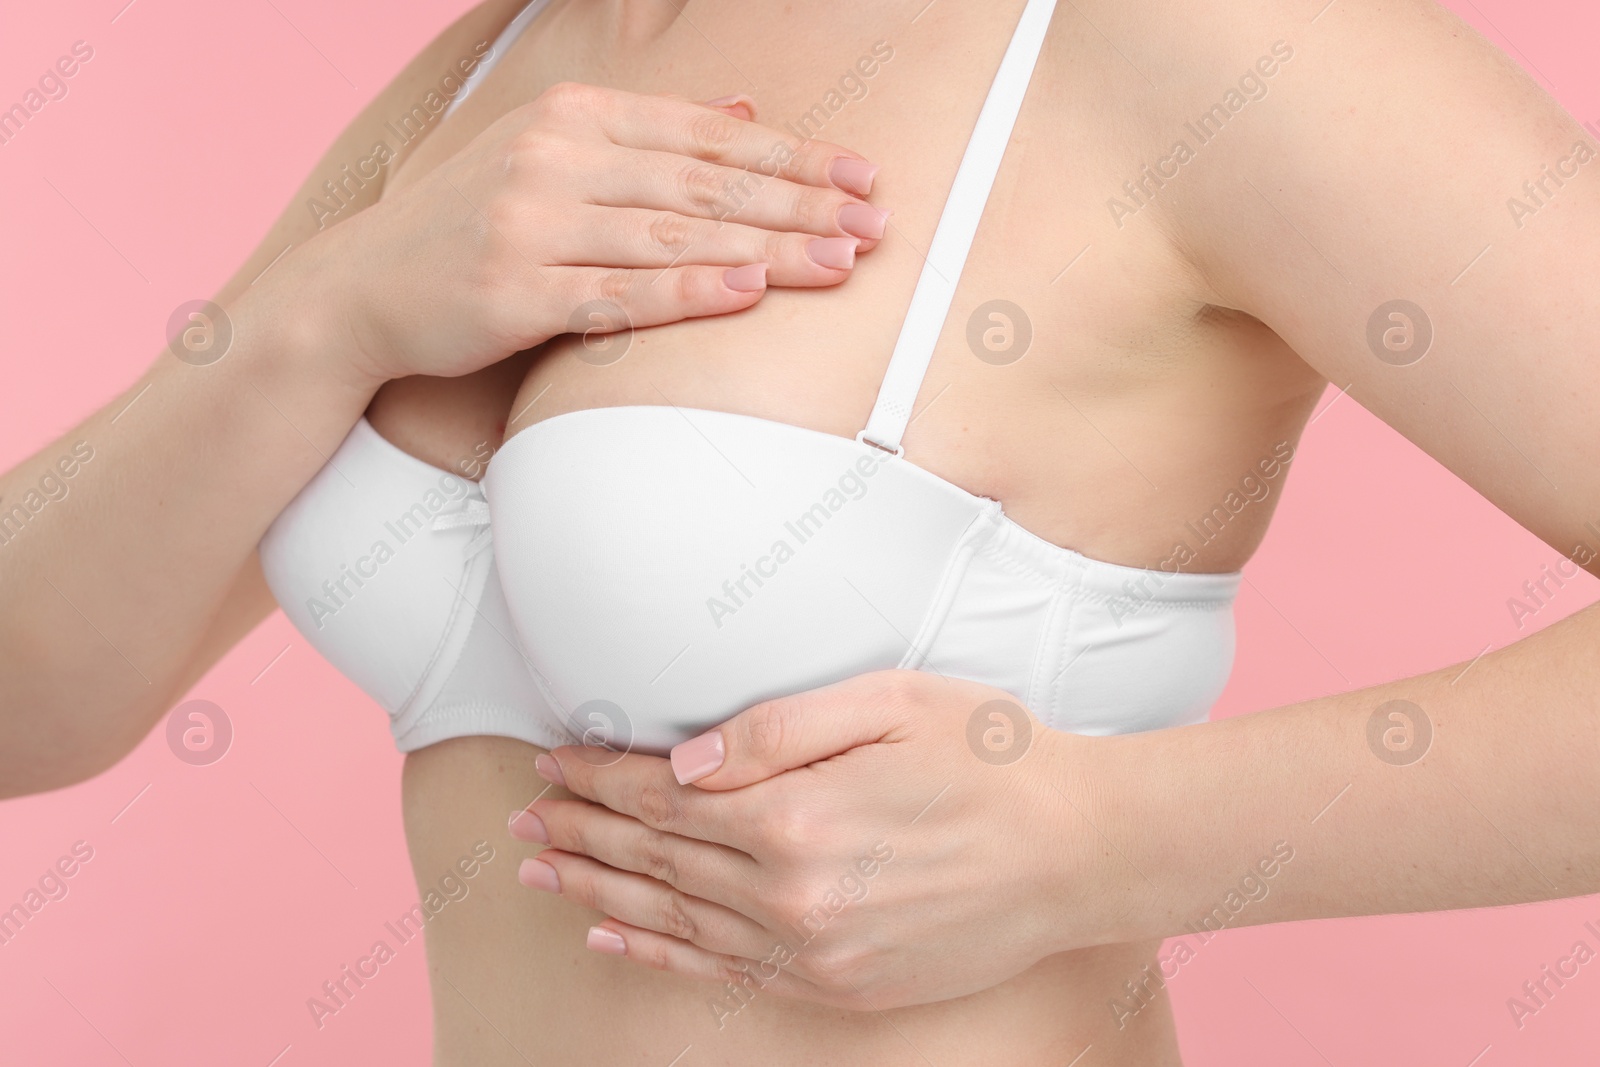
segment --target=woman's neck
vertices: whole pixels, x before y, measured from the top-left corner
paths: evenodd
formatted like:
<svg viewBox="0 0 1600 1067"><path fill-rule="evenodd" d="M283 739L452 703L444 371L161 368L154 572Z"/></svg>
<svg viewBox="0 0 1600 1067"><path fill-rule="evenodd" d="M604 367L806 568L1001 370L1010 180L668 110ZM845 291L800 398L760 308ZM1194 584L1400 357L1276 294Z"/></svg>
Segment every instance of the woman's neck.
<svg viewBox="0 0 1600 1067"><path fill-rule="evenodd" d="M663 33L682 17L686 17L692 0L603 0L595 13L609 33L625 43L641 43L656 37Z"/></svg>

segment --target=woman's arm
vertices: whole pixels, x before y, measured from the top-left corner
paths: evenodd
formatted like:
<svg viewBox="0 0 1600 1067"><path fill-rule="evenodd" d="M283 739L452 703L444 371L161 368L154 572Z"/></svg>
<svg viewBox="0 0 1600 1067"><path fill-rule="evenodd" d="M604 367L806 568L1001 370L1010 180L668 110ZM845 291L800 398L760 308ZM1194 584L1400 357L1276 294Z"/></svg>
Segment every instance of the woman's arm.
<svg viewBox="0 0 1600 1067"><path fill-rule="evenodd" d="M1074 769L1112 802L1101 807L1102 828L1127 855L1124 885L1133 930L1165 937L1219 922L1231 927L1300 919L1501 905L1600 893L1600 606L1592 606L1504 649L1421 676L1261 713L1159 734L1097 739L1069 757ZM1255 866L1275 848L1293 856L1269 879ZM1076 906L1063 893L1060 910L1064 919Z"/></svg>
<svg viewBox="0 0 1600 1067"><path fill-rule="evenodd" d="M1248 311L1274 329L1310 364L1580 568L1600 576L1600 364L1595 360L1600 304L1600 145L1509 59L1437 4L1412 0L1393 5L1339 5L1304 25L1285 25L1276 7L1245 11L1259 38L1282 37L1295 51L1273 79L1272 93L1229 120L1217 165L1183 174L1194 209L1177 214L1218 303ZM1600 890L1600 609L1590 608L1513 645L1427 675L1159 737L1123 739L1100 748L1148 784L1130 795L1138 860L1154 882L1176 893L1169 918L1194 919L1277 838L1289 842L1296 857L1265 899L1244 909L1239 922L1513 903ZM1157 809L1162 840L1204 842L1196 849L1149 849Z"/></svg>

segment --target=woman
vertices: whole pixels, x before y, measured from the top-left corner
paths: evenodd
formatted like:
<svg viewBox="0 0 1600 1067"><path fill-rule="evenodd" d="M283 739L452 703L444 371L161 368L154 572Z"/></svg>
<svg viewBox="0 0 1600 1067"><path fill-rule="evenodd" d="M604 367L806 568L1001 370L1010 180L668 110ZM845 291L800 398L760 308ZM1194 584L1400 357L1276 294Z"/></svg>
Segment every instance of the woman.
<svg viewBox="0 0 1600 1067"><path fill-rule="evenodd" d="M505 438L484 509L459 508L461 539L488 510L519 653L544 675L533 688L569 729L595 711L585 672L527 642L547 604L519 602L511 584L566 593L511 541L558 551L558 564L594 562L597 588L615 571L659 579L636 555L587 556L562 540L538 541L538 500L517 520L519 484L577 499L560 466L621 476L614 452L540 462L533 442L582 425L576 411L672 406L715 446L726 423L696 413L727 412L893 450L952 489L960 507L1003 501L1008 551L992 557L994 590L1034 563L1088 616L1083 664L1062 656L1040 680L1046 722L1101 733L1188 721L1202 713L1230 647L1214 639L1238 569L1263 534L1268 509L1233 514L1172 567L1175 534L1271 459L1282 465L1326 380L1344 385L1556 546L1576 540L1596 485L1572 447L1594 375L1576 364L1581 322L1549 310L1588 299L1573 275L1537 272L1534 252L1591 255L1578 240L1535 229L1488 289L1461 291L1428 255L1478 203L1499 209L1511 172L1496 157L1565 158L1577 129L1498 57L1433 8L1285 15L1236 5L1144 6L1090 22L1066 8L1051 20L1014 131L948 310L918 316L912 293L922 278L961 153L1014 27L1039 7L862 10L839 2L779 16L733 5L678 9L619 3L554 3L531 19L496 71L385 183L383 210L331 228L369 263L440 254L427 225L444 176L472 174L473 137L510 106L540 95L557 112L589 113L605 95L559 82L715 97L730 66L759 73L760 109L804 164L802 135L850 142L883 171L846 166L842 185L895 212L882 245L855 269L844 245L797 242L788 280L811 286L862 274L823 293L770 292L745 313L638 329L621 359L569 333L530 356L447 381L413 378L378 390L367 416L378 437L443 472ZM661 974L579 948L596 916L552 894L529 899L503 884L472 909L443 913L429 936L440 1061L669 1062L688 1044L696 1062L919 1062L929 1048L956 1062L1066 1062L1090 1045L1103 1063L1176 1063L1170 1019L1160 1002L1119 1019L1104 1004L1148 964L1159 931L1095 902L1078 945L1141 931L1146 939L1025 959L1029 946L1069 947L1038 929L1005 940L999 970L953 933L882 1014L757 993L732 1012L690 974ZM406 816L414 864L429 875L543 790L528 739L451 730L407 757ZM758 586L738 566L693 598L710 618L757 640L793 592L780 584L835 548L822 539L894 488L895 465L860 474L863 486ZM1488 417L1570 496L1551 503L1497 439L1461 420L1430 422L1416 413L1453 380L1466 395L1493 394L1536 324L1564 367L1538 382L1516 379L1546 423L1507 406ZM1349 144L1399 149L1371 105L1413 107L1439 81L1483 102L1445 114L1404 173L1440 205L1412 216L1356 166ZM350 402L300 430L313 442L343 437L368 382L401 371L458 371L417 357L461 347L399 301L376 318L385 335L338 338L371 362L348 386ZM930 647L903 628L916 606L872 610L939 674L989 681L1040 710L977 630ZM1366 322L1395 295L1407 295L1463 341L1444 358L1397 368L1405 343L1366 348ZM928 371L882 436L885 370L907 323L934 323ZM284 607L334 631L397 583L385 569L372 587L339 586L331 620L298 599ZM618 708L657 751L709 723L646 717L636 701ZM677 539L684 496L671 487L627 534ZM790 450L727 458L759 490ZM1036 896L1016 862L988 879L1007 903ZM1591 232L1600 210L1579 181L1560 200ZM732 200L731 221L784 200L765 185ZM545 832L571 853L586 851L545 797ZM551 856L562 893L604 876ZM932 895L959 914L985 866L967 863L965 886ZM297 281L341 260L289 257L274 269ZM606 621L561 600L587 649ZM579 527L591 545L621 520L610 496L588 500L613 523ZM630 956L652 936L640 912L620 933ZM370 231L393 216L417 220L389 232L420 243L383 245ZM279 506L310 478L311 458L280 480ZM832 240L872 236L871 219L858 211ZM639 663L602 655L589 669L637 676ZM565 754L560 775L593 797L598 791ZM699 463L655 421L669 460ZM198 634L211 614L180 604L173 612ZM1027 838L993 817L989 834L1010 847ZM618 649L637 648L638 629L617 618ZM757 451L779 431L727 433ZM1414 897L1436 907L1482 900L1474 886L1460 898ZM585 1008L620 1002L629 1008L589 1024ZM1182 671L1152 666L1159 649L1177 649ZM682 250L704 235L666 232L664 246ZM303 347L320 352L325 328L312 321ZM1146 649L1131 670L1107 649ZM1322 913L1372 906L1352 893ZM743 123L709 135L737 147ZM881 866L924 858L901 845ZM1394 53L1411 60L1403 78L1387 73ZM717 493L696 487L691 503L706 509ZM284 582L309 573L286 557ZM202 666L228 642L195 652Z"/></svg>

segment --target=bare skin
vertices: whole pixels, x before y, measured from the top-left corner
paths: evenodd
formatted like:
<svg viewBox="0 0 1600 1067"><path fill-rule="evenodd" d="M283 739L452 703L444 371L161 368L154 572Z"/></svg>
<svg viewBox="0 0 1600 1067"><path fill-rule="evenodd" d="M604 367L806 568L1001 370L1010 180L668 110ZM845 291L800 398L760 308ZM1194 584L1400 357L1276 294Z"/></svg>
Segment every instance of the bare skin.
<svg viewBox="0 0 1600 1067"><path fill-rule="evenodd" d="M1162 203L1117 230L1104 201L1147 160L1165 153L1182 97L1130 91L1127 64L1069 9L1057 15L921 397L905 446L908 459L976 493L1000 499L1014 519L1046 539L1116 563L1154 567L1279 441L1293 443L1326 381L1252 316L1221 308L1181 244L1182 220ZM714 0L675 20L670 6L553 4L520 39L482 90L391 179L391 192L453 153L498 113L564 80L707 97L728 89L729 66L760 70L759 119L772 126L806 111L879 40L894 48L861 99L850 102L819 132L882 165L871 200L894 213L887 238L837 288L771 292L747 313L636 331L622 360L601 368L579 357L583 340L568 334L507 365L465 379L403 379L380 392L368 416L382 434L441 467L547 417L595 406L662 403L734 411L851 437L864 424L967 134L1022 4L960 7L889 4L875 11L842 2L786 16ZM1165 1000L1120 1027L1106 1003L1154 956L1152 941L1064 953L981 995L878 1015L765 999L719 1023L719 989L584 951L584 931L600 914L517 886L509 859L473 907L443 918L431 932L438 1056L443 1063L573 1062L668 1062L689 1045L688 1063L917 1063L932 1049L938 1062L1065 1063L1091 1045L1096 1064L1174 1064L1177 1048ZM532 768L538 749L509 739L464 738L410 755L403 783L409 841L419 880L448 865L464 843L485 836L517 859L533 850L506 837L504 816L547 789ZM975 357L964 328L975 307L994 298L1020 305L1033 325L1034 344L1021 360L1001 367ZM1277 492L1226 525L1188 570L1237 570L1260 542ZM1183 77L1199 100L1227 86L1233 67L1196 54ZM1241 46L1212 42L1223 55L1250 46L1249 62L1285 30ZM715 49L694 25L715 25ZM921 115L949 116L931 128Z"/></svg>

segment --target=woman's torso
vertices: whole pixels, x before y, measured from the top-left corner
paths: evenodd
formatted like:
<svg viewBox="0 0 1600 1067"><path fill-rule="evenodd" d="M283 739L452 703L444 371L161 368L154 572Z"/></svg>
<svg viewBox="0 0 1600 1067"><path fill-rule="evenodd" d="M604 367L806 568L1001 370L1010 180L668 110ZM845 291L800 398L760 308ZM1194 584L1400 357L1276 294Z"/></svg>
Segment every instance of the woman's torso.
<svg viewBox="0 0 1600 1067"><path fill-rule="evenodd" d="M1044 539L1114 563L1158 568L1186 545L1186 571L1235 571L1260 541L1282 482L1263 480L1258 465L1293 444L1323 381L1250 316L1218 308L1182 250L1181 197L1158 198L1118 224L1107 202L1169 148L1184 107L1154 91L1070 4L1058 10L905 439L906 458L974 493L1003 501L1007 515ZM388 181L389 194L458 150L497 116L562 80L703 99L742 90L757 98L761 121L780 128L809 114L815 136L847 146L882 165L872 201L895 212L888 238L836 289L770 291L754 310L737 315L635 331L623 358L602 366L570 335L467 380L410 379L384 388L368 415L379 432L426 461L447 468L524 427L564 412L631 403L732 411L851 437L864 425L968 133L1023 4L820 3L783 10L711 0L686 5L554 0L457 112L428 136ZM1176 1057L1165 1004L1159 1001L1120 1026L1111 1005L1150 959L1153 945L1116 946L1053 957L1008 984L973 998L879 1015L822 1010L762 997L730 1016L725 992L587 952L581 943L594 914L516 885L513 868L527 849L505 836L504 817L545 788L531 768L536 749L517 741L480 737L446 741L408 756L404 786L408 835L419 885L429 886L481 837L498 853L464 907L447 909L429 925L438 1048L442 1062L747 1063L1066 1063L1092 1044L1096 1063L1154 1064ZM1024 316L1033 339L1022 357L969 344L968 320L989 301L1005 301ZM878 59L874 76L841 81L866 56ZM1161 19L1128 20L1159 36Z"/></svg>

